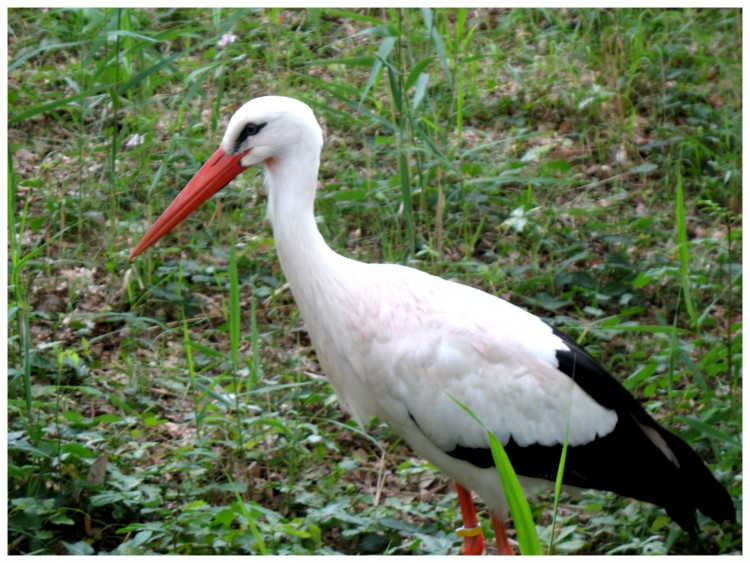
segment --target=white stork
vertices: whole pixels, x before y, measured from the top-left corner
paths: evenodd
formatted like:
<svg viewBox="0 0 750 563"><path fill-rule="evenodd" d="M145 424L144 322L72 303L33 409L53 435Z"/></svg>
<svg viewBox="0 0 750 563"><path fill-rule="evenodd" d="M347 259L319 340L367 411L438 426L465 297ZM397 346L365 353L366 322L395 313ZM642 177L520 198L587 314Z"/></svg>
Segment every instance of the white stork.
<svg viewBox="0 0 750 563"><path fill-rule="evenodd" d="M343 407L362 425L375 416L404 438L417 454L431 461L456 481L465 528L478 527L470 491L476 491L491 510L500 553L513 553L502 524L508 506L496 473L486 432L452 400L455 396L486 423L502 443L526 490L555 479L567 428L569 434L564 483L573 487L606 490L659 505L681 526L693 535L697 528L696 509L717 521L735 521L735 509L728 493L684 440L660 426L606 370L576 343L535 316L493 295L398 264L365 264L337 254L327 246L315 223L314 204L323 135L312 109L292 98L269 96L248 101L232 116L219 149L212 155L132 251L131 260L160 239L234 177L253 165L264 165L270 219L278 257L321 364ZM469 532L463 552L482 552L483 538Z"/></svg>

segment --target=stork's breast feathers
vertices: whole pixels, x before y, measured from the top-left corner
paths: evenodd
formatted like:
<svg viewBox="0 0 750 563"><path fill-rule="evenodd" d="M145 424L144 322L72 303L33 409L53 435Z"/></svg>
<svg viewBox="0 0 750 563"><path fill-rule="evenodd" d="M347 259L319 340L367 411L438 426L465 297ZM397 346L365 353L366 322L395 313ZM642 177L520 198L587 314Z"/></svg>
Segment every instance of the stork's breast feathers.
<svg viewBox="0 0 750 563"><path fill-rule="evenodd" d="M505 301L469 287L448 282L413 270L391 266L398 275L390 277L387 290L378 287L377 277L371 279L360 301L349 310L356 319L352 326L352 335L364 353L363 371L370 394L362 400L376 405L376 415L397 430L415 422L431 442L447 453L457 446L483 448L488 446L486 432L451 397L457 398L483 420L504 444L511 439L520 446L563 444L567 432L570 446L585 444L612 432L617 422L617 412L601 405L578 386L573 379L558 369L558 351L569 351L566 343L538 318ZM380 295L385 291L389 299L369 299L367 294Z"/></svg>
<svg viewBox="0 0 750 563"><path fill-rule="evenodd" d="M410 369L406 362L402 366L402 394L400 400L407 405L410 414L431 441L447 452L458 446L473 448L487 448L488 442L485 430L456 404L453 397L459 400L481 418L503 444L511 440L520 447L535 445L551 446L564 443L567 434L570 446L587 444L612 432L618 420L617 413L600 405L571 379L545 360L537 357L522 342L512 338L503 338L493 350L493 357L488 359L475 344L462 339L467 335L454 333L441 341L437 360L430 370ZM498 352L501 345L506 353Z"/></svg>

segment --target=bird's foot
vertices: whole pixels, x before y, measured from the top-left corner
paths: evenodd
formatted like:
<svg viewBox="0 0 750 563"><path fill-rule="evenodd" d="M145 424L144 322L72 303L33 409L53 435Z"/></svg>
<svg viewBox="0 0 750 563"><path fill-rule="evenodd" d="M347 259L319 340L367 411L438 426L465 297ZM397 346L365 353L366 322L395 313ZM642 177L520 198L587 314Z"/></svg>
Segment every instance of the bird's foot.
<svg viewBox="0 0 750 563"><path fill-rule="evenodd" d="M464 555L480 555L484 554L485 542L481 527L478 523L477 525L471 528L468 528L464 526L456 530L456 534L459 538L463 538L462 553Z"/></svg>
<svg viewBox="0 0 750 563"><path fill-rule="evenodd" d="M493 511L491 515L492 524L495 531L498 550L498 555L515 555L515 551L510 544L505 526L501 518L497 516Z"/></svg>

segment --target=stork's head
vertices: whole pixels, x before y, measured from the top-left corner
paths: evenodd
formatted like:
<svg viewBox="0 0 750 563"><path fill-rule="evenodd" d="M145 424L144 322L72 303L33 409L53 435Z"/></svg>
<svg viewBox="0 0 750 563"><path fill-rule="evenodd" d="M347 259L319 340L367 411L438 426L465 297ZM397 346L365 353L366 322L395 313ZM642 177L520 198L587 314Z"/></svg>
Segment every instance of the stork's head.
<svg viewBox="0 0 750 563"><path fill-rule="evenodd" d="M322 131L310 107L296 99L278 96L268 96L254 99L243 105L231 118L221 144L221 150L230 155L240 155L240 164L245 167L263 163L270 159L282 158L301 150L319 153L323 142Z"/></svg>
<svg viewBox="0 0 750 563"><path fill-rule="evenodd" d="M312 155L317 159L323 143L322 131L310 107L295 99L277 96L255 98L243 105L231 118L219 149L212 155L148 231L131 253L131 260L151 246L175 227L187 216L239 174L249 167L260 164L270 166L276 161Z"/></svg>

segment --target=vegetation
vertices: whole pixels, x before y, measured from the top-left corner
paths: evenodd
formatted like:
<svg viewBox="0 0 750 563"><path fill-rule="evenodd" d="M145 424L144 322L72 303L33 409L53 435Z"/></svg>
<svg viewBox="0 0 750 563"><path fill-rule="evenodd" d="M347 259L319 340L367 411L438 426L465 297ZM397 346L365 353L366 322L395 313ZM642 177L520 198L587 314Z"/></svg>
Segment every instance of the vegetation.
<svg viewBox="0 0 750 563"><path fill-rule="evenodd" d="M312 106L327 130L317 211L322 232L334 249L361 260L406 263L511 300L574 335L667 425L695 447L742 508L741 121L741 10L468 10L10 9L9 26L8 524L10 554L193 554L458 553L458 507L449 481L378 423L367 434L343 414L322 375L274 254L260 174L248 171L136 263L128 263L129 250L218 144L232 110L251 97L272 93L298 97ZM741 529L701 520L701 540L695 544L662 511L650 505L594 491L553 504L552 495L537 498L531 507L542 543L556 553L740 553Z"/></svg>

